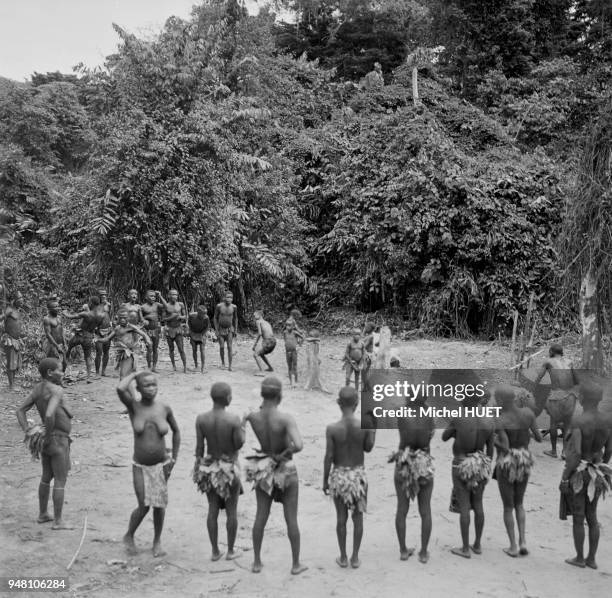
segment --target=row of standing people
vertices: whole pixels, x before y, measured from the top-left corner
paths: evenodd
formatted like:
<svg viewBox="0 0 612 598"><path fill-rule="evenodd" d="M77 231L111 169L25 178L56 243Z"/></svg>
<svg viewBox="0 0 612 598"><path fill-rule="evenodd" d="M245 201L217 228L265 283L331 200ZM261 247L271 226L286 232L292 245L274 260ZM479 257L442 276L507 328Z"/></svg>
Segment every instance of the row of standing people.
<svg viewBox="0 0 612 598"><path fill-rule="evenodd" d="M256 454L247 457L246 479L254 484L258 508L253 526L254 572L262 571L261 549L265 527L273 501L282 502L292 554L292 573L297 574L306 569L300 561L300 535L297 518L299 480L293 456L304 448L294 417L278 409L282 398L282 383L271 375L262 381L260 409L241 417L226 410L231 402L231 387L225 383L216 383L211 387L212 409L196 418L196 459L193 471L194 482L207 497L209 505L207 524L214 561L222 557L218 544L218 513L227 510L228 559L235 558L234 546L237 527L237 505L242 486L237 456L244 443L246 426L249 422L262 447ZM523 500L533 461L529 447L531 435L541 441L533 410L518 405L513 387L498 386L494 397L503 410L500 419L459 417L450 421L441 438L454 441L452 472L454 508L459 514L462 545L450 551L466 559L482 552L481 538L484 526L483 494L491 473L493 450L497 446L497 460L493 469L502 500L504 520L510 544L505 553L512 557L528 555ZM130 416L134 434L133 483L138 505L131 515L124 541L129 552L135 550L134 534L149 510L153 508L154 534L153 554L162 556L161 537L168 496L167 483L179 454L180 432L171 408L157 400L157 378L151 371L128 374L116 389ZM579 390L583 413L572 420L560 488L562 505L572 514L576 556L565 561L574 566L598 568L595 558L599 539L596 504L610 484L610 469L606 466L612 454L612 422L597 409L603 393L600 387L584 383ZM331 494L336 509L340 567L360 567L359 555L368 490L363 456L374 447L376 432L375 420L364 430L355 414L359 401L356 389L346 386L338 394L341 419L327 427L322 491ZM71 414L63 400L61 362L46 358L40 363L41 380L16 414L33 451L40 454L43 470L39 491L39 522L53 521L54 529L66 528L62 518L63 494L69 460ZM406 518L411 501L417 501L421 522L421 544L418 553L419 562L428 563L432 523L431 508L434 474L430 445L434 432L434 418L418 417L399 420L399 449L389 457L395 464L394 479L397 495L396 526L401 560L406 560L415 552L406 545ZM43 431L27 427L26 412L35 405L47 429ZM351 513L354 527L352 552L349 559L346 546L347 522ZM53 518L47 512L50 484L54 477ZM470 512L474 511L475 539L469 543ZM589 528L589 552L584 556L584 521ZM172 431L172 450L166 448L165 435ZM422 397L416 398L417 406L426 402ZM518 542L515 533L515 516L518 529Z"/></svg>

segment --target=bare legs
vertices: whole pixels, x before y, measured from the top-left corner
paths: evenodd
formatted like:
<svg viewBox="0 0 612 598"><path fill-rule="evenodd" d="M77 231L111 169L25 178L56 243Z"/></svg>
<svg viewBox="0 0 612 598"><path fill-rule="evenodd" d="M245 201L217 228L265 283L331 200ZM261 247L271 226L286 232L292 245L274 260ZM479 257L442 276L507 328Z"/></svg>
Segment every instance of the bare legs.
<svg viewBox="0 0 612 598"><path fill-rule="evenodd" d="M216 561L223 557L218 545L218 517L221 506L219 497L214 491L207 494L209 509L207 519L207 528L212 548L212 555L211 560ZM228 549L226 559L229 560L235 558L234 547L237 531L237 506L239 494L239 487L237 487L230 497L226 501L225 506L227 517L226 525Z"/></svg>
<svg viewBox="0 0 612 598"><path fill-rule="evenodd" d="M459 479L455 468L453 468L453 484L459 504L460 514L460 527L462 542L461 548L451 548L452 553L465 558L470 558L469 532L470 518L470 510L472 507L474 511L475 533L475 540L471 548L474 553L481 554L481 539L484 526L484 515L482 499L485 483L481 483L475 489L469 490L465 483Z"/></svg>
<svg viewBox="0 0 612 598"><path fill-rule="evenodd" d="M152 343L150 347L147 347L146 358L147 362L147 366L151 371L156 372L157 368L159 348L159 334L154 331L150 332L151 343Z"/></svg>
<svg viewBox="0 0 612 598"><path fill-rule="evenodd" d="M579 500L584 500L585 506L584 512L574 512L573 517L573 537L576 553L576 557L570 559L566 559L566 563L583 568L587 566L593 569L598 568L595 558L599 543L600 531L597 516L597 507L599 496L598 492L592 501L589 500L584 489L575 502ZM589 550L586 559L584 557L584 550L585 532L584 527L585 517L588 526L589 542Z"/></svg>
<svg viewBox="0 0 612 598"><path fill-rule="evenodd" d="M137 549L134 540L134 536L137 529L149 511L149 506L145 506L144 501L144 481L143 472L138 466L133 465L133 483L138 505L131 514L128 527L128 530L123 539L125 545L129 554L135 554ZM161 546L161 536L163 529L165 514L165 509L154 507L153 512L154 533L153 554L156 558L166 555Z"/></svg>
<svg viewBox="0 0 612 598"><path fill-rule="evenodd" d="M182 334L178 334L174 337L166 336L168 345L170 358L172 366L174 371L176 371L175 357L174 348L175 343L183 365L183 370L186 374L187 369L186 366L186 360L183 343L183 338Z"/></svg>
<svg viewBox="0 0 612 598"><path fill-rule="evenodd" d="M190 340L192 351L192 355L196 371L198 367L198 350L200 357L200 372L203 373L205 364L204 349L204 342L195 342L192 340Z"/></svg>
<svg viewBox="0 0 612 598"><path fill-rule="evenodd" d="M283 506L292 555L292 566L291 573L296 575L308 569L299 562L300 542L300 534L297 519L298 496L299 484L297 477L289 482L283 493ZM273 498L260 489L256 487L257 509L253 532L254 561L252 567L253 573L259 573L263 567L261 559L261 549L265 527L268 519Z"/></svg>
<svg viewBox="0 0 612 598"><path fill-rule="evenodd" d="M430 539L432 527L431 504L431 499L433 488L433 479L429 482L421 486L417 497L420 519L421 517L421 547L419 553L419 561L423 563L427 562L429 558L428 545ZM408 549L406 545L406 519L409 509L410 502L403 487L399 479L395 476L394 480L397 497L397 507L395 523L400 549L400 560L406 560L414 553L414 549Z"/></svg>
<svg viewBox="0 0 612 598"><path fill-rule="evenodd" d="M233 346L233 333L229 333L226 335L220 335L218 336L220 355L221 363L222 367L225 367L225 357L224 353L225 349L225 345L227 344L228 370L232 372Z"/></svg>
<svg viewBox="0 0 612 598"><path fill-rule="evenodd" d="M62 518L64 499L64 491L69 467L68 438L64 439L52 438L52 446L47 450L53 454L41 454L42 474L39 486L39 512L38 523L53 521L52 529L56 530L69 529L74 529L65 523ZM50 481L54 479L53 494L53 504L54 514L53 519L48 513L48 504L50 493Z"/></svg>
<svg viewBox="0 0 612 598"><path fill-rule="evenodd" d="M525 531L525 513L523 505L523 500L527 485L527 478L520 482L511 483L501 471L498 471L498 483L504 511L503 516L506 529L509 538L510 546L503 551L510 556L515 557L520 554L527 555L528 551L526 546ZM514 513L516 513L516 518L519 534L519 542L517 547L514 525Z"/></svg>
<svg viewBox="0 0 612 598"><path fill-rule="evenodd" d="M95 345L95 349L96 353L95 358L95 370L96 374L100 374L102 376L106 376L106 368L109 361L110 341L104 342L97 341Z"/></svg>

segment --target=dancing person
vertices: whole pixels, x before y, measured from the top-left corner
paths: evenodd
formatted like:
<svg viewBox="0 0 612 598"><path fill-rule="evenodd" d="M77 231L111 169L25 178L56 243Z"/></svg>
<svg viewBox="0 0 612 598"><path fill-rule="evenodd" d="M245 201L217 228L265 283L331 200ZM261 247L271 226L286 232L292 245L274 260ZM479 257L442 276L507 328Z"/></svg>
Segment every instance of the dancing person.
<svg viewBox="0 0 612 598"><path fill-rule="evenodd" d="M557 459L557 448L558 428L562 427L564 442L575 408L577 400L577 380L570 360L565 358L562 346L558 344L552 344L549 350L549 358L544 361L535 379L535 385L539 384L544 375L548 372L550 378L552 390L546 401L546 409L550 417L550 432L551 450L543 453Z"/></svg>

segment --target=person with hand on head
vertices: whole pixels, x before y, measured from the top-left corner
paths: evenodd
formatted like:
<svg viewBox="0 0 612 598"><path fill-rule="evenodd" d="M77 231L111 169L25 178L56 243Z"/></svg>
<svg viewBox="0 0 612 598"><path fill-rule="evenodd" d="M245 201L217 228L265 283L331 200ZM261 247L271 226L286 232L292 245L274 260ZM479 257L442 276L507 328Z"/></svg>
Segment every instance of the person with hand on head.
<svg viewBox="0 0 612 598"><path fill-rule="evenodd" d="M153 508L154 539L153 544L153 556L158 557L166 555L161 546L161 538L168 499L167 483L177 459L180 446L180 432L171 408L156 400L158 388L156 375L149 371L142 371L137 373L131 373L121 381L117 388L118 397L127 409L134 434L133 472L133 483L138 505L131 514L128 530L123 539L128 552L133 555L136 551L134 536L136 531L151 507ZM172 445L171 456L166 447L165 437L168 431L172 431Z"/></svg>

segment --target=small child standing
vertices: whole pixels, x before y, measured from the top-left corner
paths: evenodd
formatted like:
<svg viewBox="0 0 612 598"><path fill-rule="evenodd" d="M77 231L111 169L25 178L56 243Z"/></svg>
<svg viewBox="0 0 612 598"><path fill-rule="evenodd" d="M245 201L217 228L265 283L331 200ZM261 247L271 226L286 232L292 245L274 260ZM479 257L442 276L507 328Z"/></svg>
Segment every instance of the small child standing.
<svg viewBox="0 0 612 598"><path fill-rule="evenodd" d="M351 378L354 372L355 387L358 392L361 372L364 368L365 364L365 345L361 337L361 331L356 327L352 332L352 338L347 346L344 358L344 368L346 373L345 386L350 386Z"/></svg>
<svg viewBox="0 0 612 598"><path fill-rule="evenodd" d="M293 388L298 383L297 356L297 346L304 340L304 336L297 328L294 320L291 318L286 321L283 333L288 369L288 374L290 385Z"/></svg>

